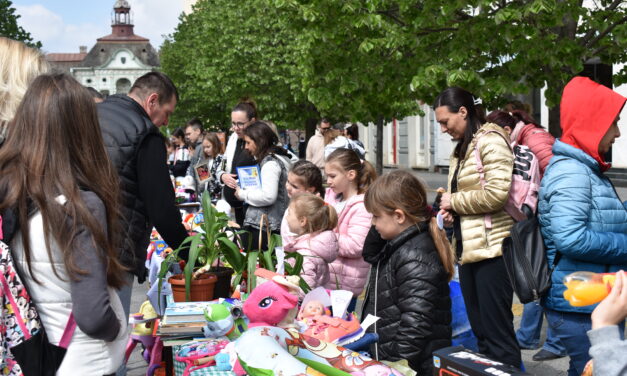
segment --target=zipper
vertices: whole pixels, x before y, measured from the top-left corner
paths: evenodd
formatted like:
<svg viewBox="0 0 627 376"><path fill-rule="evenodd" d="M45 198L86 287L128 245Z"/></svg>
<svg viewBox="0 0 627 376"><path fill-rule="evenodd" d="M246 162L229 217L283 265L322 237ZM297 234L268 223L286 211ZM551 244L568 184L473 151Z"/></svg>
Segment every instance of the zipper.
<svg viewBox="0 0 627 376"><path fill-rule="evenodd" d="M377 265L375 275L375 282L374 309L374 314L376 317L377 313L377 309L378 289L378 279L379 271L380 259L377 263ZM378 342L379 341L375 342L375 359L377 360L379 359L378 354ZM377 329L377 323L375 320L374 325L374 332L378 334Z"/></svg>

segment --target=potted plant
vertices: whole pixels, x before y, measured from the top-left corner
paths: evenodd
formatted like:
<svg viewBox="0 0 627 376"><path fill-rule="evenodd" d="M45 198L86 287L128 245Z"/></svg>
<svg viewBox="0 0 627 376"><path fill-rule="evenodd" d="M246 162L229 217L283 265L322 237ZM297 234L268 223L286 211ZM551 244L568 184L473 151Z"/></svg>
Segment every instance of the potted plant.
<svg viewBox="0 0 627 376"><path fill-rule="evenodd" d="M219 259L222 254L236 271L243 267L239 264L240 248L229 238L227 233L229 217L225 214L217 211L211 204L210 195L206 192L202 195L201 202L204 220L200 225L198 232L187 237L179 248L167 255L161 265L159 273L159 287L173 263L178 263L179 255L184 249L190 250L182 274L172 276L169 280L172 286L175 301L210 300L214 298L213 291L218 280L218 275L222 274L222 281L226 281L227 295L231 277L232 270L221 267L214 265ZM183 300L178 293L184 288L185 294ZM197 294L196 289L205 290L204 295Z"/></svg>

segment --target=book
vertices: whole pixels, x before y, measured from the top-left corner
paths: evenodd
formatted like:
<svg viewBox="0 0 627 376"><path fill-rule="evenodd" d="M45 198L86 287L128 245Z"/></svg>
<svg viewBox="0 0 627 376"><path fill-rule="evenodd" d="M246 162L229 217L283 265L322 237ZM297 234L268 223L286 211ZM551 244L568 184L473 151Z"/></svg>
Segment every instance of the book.
<svg viewBox="0 0 627 376"><path fill-rule="evenodd" d="M187 337L198 335L203 336L203 327L205 326L205 322L190 323L172 324L165 324L162 322L159 326L157 330L157 335L162 336L167 336L172 337L176 336Z"/></svg>
<svg viewBox="0 0 627 376"><path fill-rule="evenodd" d="M209 167L208 167L207 163L203 163L196 166L195 169L198 176L198 179L201 183L209 179L210 177Z"/></svg>
<svg viewBox="0 0 627 376"><path fill-rule="evenodd" d="M174 323L199 322L204 321L204 309L209 305L213 303L207 301L205 302L174 302L167 305L164 314L163 323L167 325Z"/></svg>
<svg viewBox="0 0 627 376"><path fill-rule="evenodd" d="M240 188L253 190L257 189L261 189L260 168L257 164L253 166L237 167L238 182L240 186Z"/></svg>

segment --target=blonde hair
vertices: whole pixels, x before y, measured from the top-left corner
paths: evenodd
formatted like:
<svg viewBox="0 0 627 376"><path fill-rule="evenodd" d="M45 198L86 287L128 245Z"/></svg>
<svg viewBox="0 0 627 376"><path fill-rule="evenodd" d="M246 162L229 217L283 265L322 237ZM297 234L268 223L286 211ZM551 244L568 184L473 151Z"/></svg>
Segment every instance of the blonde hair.
<svg viewBox="0 0 627 376"><path fill-rule="evenodd" d="M338 221L338 217L334 208L318 196L308 193L302 193L292 198L289 210L293 211L297 218L301 218L303 217L307 219L306 227L304 229L304 233L308 234L318 232L332 230L337 226Z"/></svg>
<svg viewBox="0 0 627 376"><path fill-rule="evenodd" d="M338 148L329 155L326 159L326 164L334 164L345 172L352 170L356 171L357 176L354 182L355 183L359 194L363 194L377 177L376 171L373 165L367 161L361 160L358 154L354 150L343 148Z"/></svg>
<svg viewBox="0 0 627 376"><path fill-rule="evenodd" d="M381 213L391 214L396 210L401 210L413 225L429 221L429 231L438 252L441 261L450 281L454 274L455 256L444 231L438 227L436 218L434 218L426 202L427 198L424 186L414 175L407 171L397 170L380 177L371 185L365 196L365 204L367 211L375 215Z"/></svg>
<svg viewBox="0 0 627 376"><path fill-rule="evenodd" d="M0 137L4 138L6 125L12 120L23 97L32 81L41 74L45 73L49 70L49 66L43 54L38 50L28 47L24 43L9 39L4 37L0 37Z"/></svg>

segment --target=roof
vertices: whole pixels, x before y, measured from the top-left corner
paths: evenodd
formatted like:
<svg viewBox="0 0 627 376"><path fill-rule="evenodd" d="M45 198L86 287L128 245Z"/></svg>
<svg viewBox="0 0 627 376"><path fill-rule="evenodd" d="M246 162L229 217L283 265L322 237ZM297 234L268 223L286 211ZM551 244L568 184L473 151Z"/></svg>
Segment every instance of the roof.
<svg viewBox="0 0 627 376"><path fill-rule="evenodd" d="M134 40L120 40L114 43L100 40L94 45L80 65L83 67L99 67L107 63L115 51L122 49L127 49L140 60L143 64L154 67L160 65L158 53L149 42L147 39L145 42Z"/></svg>
<svg viewBox="0 0 627 376"><path fill-rule="evenodd" d="M84 60L88 53L50 53L46 55L46 59L50 62L80 62Z"/></svg>
<svg viewBox="0 0 627 376"><path fill-rule="evenodd" d="M149 42L149 39L134 34L130 35L122 36L111 34L97 39L98 42L122 42L126 41L131 42Z"/></svg>

